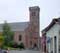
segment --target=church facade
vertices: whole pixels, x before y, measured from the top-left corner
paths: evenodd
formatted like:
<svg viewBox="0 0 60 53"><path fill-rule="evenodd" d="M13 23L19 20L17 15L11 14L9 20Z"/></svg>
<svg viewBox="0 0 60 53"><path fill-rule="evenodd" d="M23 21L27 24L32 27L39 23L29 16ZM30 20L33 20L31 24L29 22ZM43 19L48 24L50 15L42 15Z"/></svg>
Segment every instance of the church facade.
<svg viewBox="0 0 60 53"><path fill-rule="evenodd" d="M37 6L33 6L35 7L29 7L29 12L30 16L28 17L30 17L30 21L28 22L19 22L11 23L7 23L10 25L11 29L14 33L14 41L19 44L22 43L24 44L25 48L36 48L34 47L39 48L39 43L40 45L39 38L40 40L39 29L39 16L40 8ZM2 25L4 24L0 24L0 32L2 32Z"/></svg>

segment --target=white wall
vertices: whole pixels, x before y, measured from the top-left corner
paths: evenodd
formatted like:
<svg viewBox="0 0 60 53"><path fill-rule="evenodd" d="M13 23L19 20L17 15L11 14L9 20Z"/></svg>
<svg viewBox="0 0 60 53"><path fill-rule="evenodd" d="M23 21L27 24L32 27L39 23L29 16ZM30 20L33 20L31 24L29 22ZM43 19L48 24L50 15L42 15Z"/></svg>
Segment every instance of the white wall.
<svg viewBox="0 0 60 53"><path fill-rule="evenodd" d="M54 36L58 36L59 34L58 35L60 28L59 24L56 24L52 27L51 28L46 34L46 36L53 37Z"/></svg>
<svg viewBox="0 0 60 53"><path fill-rule="evenodd" d="M53 38L52 39L52 41L55 41L53 40L54 36L57 36L57 40L59 39L59 35L60 25L56 23L52 28L51 26L51 28L48 32L47 30L46 36ZM54 45L53 46L52 44L55 44L53 43L55 42L51 43L51 48L50 49L50 50L54 50ZM58 41L57 42L57 49L58 47ZM58 51L57 50L57 52L58 52Z"/></svg>

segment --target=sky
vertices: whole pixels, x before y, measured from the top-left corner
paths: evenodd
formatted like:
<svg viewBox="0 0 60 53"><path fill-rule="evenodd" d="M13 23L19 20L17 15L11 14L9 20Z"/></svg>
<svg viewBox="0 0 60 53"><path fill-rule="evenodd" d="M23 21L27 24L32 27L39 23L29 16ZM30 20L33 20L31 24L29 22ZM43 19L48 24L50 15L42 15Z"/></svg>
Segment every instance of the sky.
<svg viewBox="0 0 60 53"><path fill-rule="evenodd" d="M39 3L40 5L40 0L35 1L37 0L0 0L0 22L4 22L4 20L7 20L9 22L20 22L29 21L29 7L32 6L40 6Z"/></svg>
<svg viewBox="0 0 60 53"><path fill-rule="evenodd" d="M49 25L50 22L52 21L53 18L58 18L60 16L60 6L59 5L60 5L60 0L0 0L0 23L3 23L5 20L7 20L7 22L26 22L29 21L29 7L32 7L32 6L39 6L40 7L40 33L44 28ZM41 33L40 34L41 34Z"/></svg>

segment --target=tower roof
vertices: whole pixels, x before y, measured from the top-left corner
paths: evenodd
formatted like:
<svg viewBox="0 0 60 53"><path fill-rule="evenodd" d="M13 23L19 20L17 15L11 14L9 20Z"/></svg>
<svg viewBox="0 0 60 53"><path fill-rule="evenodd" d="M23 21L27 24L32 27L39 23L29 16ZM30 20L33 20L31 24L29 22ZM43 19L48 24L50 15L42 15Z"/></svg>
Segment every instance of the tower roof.
<svg viewBox="0 0 60 53"><path fill-rule="evenodd" d="M29 7L29 10L39 10L40 12L40 10L39 6L32 6L34 7Z"/></svg>

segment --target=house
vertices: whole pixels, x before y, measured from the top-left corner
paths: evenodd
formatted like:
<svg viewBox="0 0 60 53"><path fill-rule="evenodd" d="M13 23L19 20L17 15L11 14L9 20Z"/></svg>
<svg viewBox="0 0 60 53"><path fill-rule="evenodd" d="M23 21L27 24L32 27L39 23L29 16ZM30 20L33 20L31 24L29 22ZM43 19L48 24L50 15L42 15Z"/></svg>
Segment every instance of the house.
<svg viewBox="0 0 60 53"><path fill-rule="evenodd" d="M60 18L54 18L50 24L44 29L42 31L42 35L43 33L46 38L46 42L45 40L46 44L45 42L46 45L46 49L45 47L47 53L48 50L49 53L53 53L51 52L56 53L60 53Z"/></svg>
<svg viewBox="0 0 60 53"><path fill-rule="evenodd" d="M41 50L42 52L46 53L46 33L42 32L41 43Z"/></svg>

